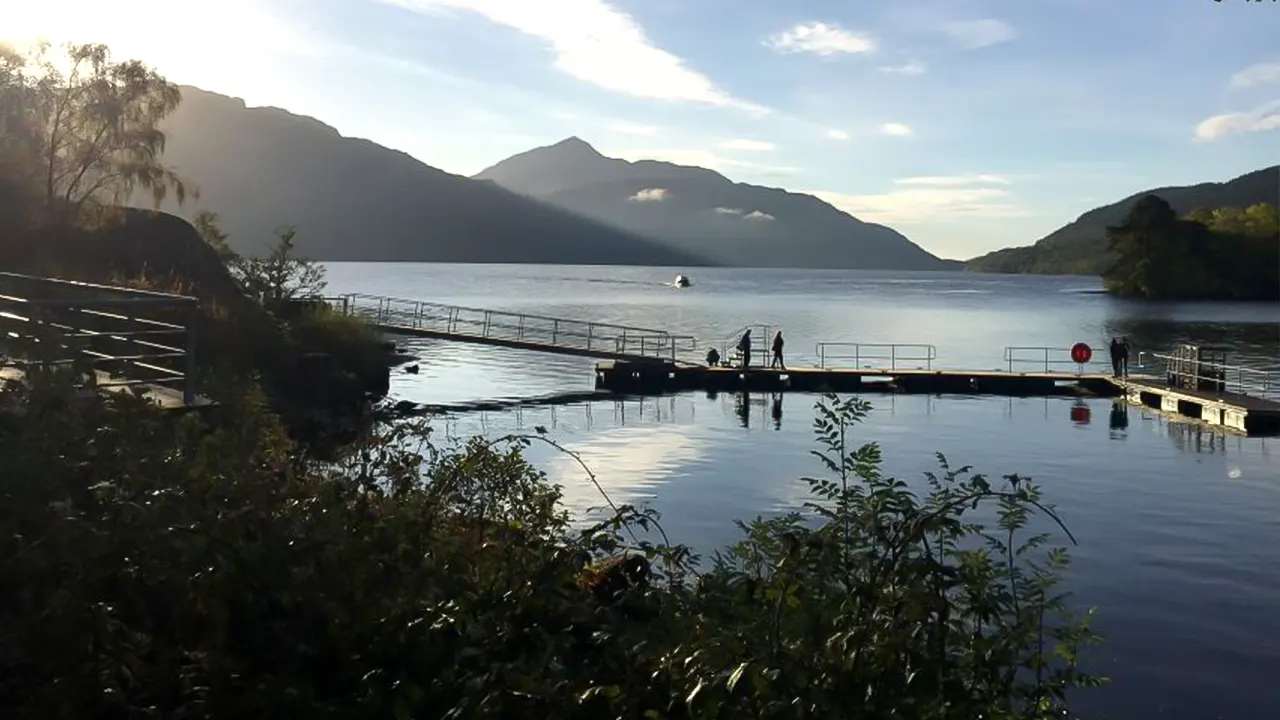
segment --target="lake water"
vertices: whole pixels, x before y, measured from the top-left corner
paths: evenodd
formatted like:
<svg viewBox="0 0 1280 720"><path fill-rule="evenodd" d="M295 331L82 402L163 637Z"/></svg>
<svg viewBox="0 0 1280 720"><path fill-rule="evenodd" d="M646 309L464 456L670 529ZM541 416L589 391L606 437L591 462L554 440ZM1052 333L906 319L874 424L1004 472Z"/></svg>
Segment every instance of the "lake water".
<svg viewBox="0 0 1280 720"><path fill-rule="evenodd" d="M1090 669L1113 678L1110 686L1081 694L1078 707L1089 717L1252 720L1280 718L1280 439L1244 438L1103 400L868 394L875 408L856 439L881 443L889 471L907 480L935 467L934 451L993 476L1014 472L1035 477L1078 538L1069 581L1079 603L1100 608L1096 628L1108 638L1092 655ZM749 323L784 329L790 364L811 364L817 342L916 343L936 345L939 367L1003 368L1006 346L1066 347L1080 340L1102 349L1108 336L1127 335L1135 351L1165 352L1178 341L1232 347L1234 360L1280 372L1280 304L1154 304L1119 301L1097 293L1097 279L956 274L697 269L687 290L666 286L679 270L651 268L370 264L329 264L330 294L359 292L670 330L718 345ZM582 455L616 502L647 503L660 511L671 539L705 552L736 538L732 520L793 509L806 499L801 476L822 471L810 456L814 395L693 394L454 415L436 422L443 435L498 435L545 425L553 438ZM394 373L391 392L399 398L435 404L528 397L593 388L592 360L434 341L404 342L421 360L421 374ZM536 446L529 456L566 490L566 503L577 513L602 503L573 460Z"/></svg>

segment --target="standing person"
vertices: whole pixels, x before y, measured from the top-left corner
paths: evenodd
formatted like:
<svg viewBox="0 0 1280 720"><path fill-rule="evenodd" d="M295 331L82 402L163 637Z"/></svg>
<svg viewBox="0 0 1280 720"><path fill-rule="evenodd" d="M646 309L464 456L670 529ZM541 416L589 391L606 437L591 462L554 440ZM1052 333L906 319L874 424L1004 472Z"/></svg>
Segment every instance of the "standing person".
<svg viewBox="0 0 1280 720"><path fill-rule="evenodd" d="M739 343L739 349L742 355L742 368L745 369L750 366L751 346L751 330L746 330Z"/></svg>
<svg viewBox="0 0 1280 720"><path fill-rule="evenodd" d="M1113 370L1113 377L1119 378L1121 370L1121 346L1119 340L1113 336L1110 341L1109 350L1111 362Z"/></svg>
<svg viewBox="0 0 1280 720"><path fill-rule="evenodd" d="M775 335L772 342L772 358L770 368L779 368L785 371L785 366L783 362L783 353L784 341L780 329Z"/></svg>
<svg viewBox="0 0 1280 720"><path fill-rule="evenodd" d="M1123 337L1121 340L1120 352L1121 370L1122 376L1126 378L1129 376L1129 367L1130 345L1127 337Z"/></svg>

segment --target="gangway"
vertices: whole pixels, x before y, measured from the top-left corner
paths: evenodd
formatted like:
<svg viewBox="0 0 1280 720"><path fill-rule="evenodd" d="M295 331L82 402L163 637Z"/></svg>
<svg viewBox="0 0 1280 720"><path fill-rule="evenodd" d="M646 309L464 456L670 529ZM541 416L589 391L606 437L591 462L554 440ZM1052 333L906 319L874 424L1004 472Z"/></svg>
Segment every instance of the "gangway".
<svg viewBox="0 0 1280 720"><path fill-rule="evenodd" d="M361 317L377 329L389 333L601 359L637 362L692 362L697 349L695 338L657 329L554 317L537 314L479 308L367 294L349 294L327 300L331 306L345 314Z"/></svg>

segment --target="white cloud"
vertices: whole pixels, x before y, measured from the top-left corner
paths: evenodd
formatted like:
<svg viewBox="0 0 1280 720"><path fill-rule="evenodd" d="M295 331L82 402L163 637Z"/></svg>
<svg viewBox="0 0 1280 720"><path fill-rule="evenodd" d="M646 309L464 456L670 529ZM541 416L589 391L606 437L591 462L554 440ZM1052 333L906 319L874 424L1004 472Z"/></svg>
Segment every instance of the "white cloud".
<svg viewBox="0 0 1280 720"><path fill-rule="evenodd" d="M716 213L728 215L741 215L745 212L741 209L735 208L720 207L716 207L715 210Z"/></svg>
<svg viewBox="0 0 1280 720"><path fill-rule="evenodd" d="M879 72L912 76L922 74L927 71L927 67L923 62L917 61L911 61L900 65L888 66L881 66L877 68Z"/></svg>
<svg viewBox="0 0 1280 720"><path fill-rule="evenodd" d="M886 135L903 137L912 135L913 131L909 126L899 123L884 123L880 129L881 133Z"/></svg>
<svg viewBox="0 0 1280 720"><path fill-rule="evenodd" d="M982 19L980 20L952 22L943 25L941 30L948 35L961 47L965 49L976 49L994 45L1009 41L1015 38L1017 34L1015 29L1005 22L994 19Z"/></svg>
<svg viewBox="0 0 1280 720"><path fill-rule="evenodd" d="M655 126L626 123L616 123L609 128L618 133L643 136L655 136L658 132L658 128Z"/></svg>
<svg viewBox="0 0 1280 720"><path fill-rule="evenodd" d="M1234 74L1230 80L1229 86L1236 88L1241 88L1270 83L1280 83L1280 62L1272 62L1268 63L1258 63Z"/></svg>
<svg viewBox="0 0 1280 720"><path fill-rule="evenodd" d="M805 191L845 212L865 221L899 225L927 222L952 222L983 218L996 219L1028 217L1032 214L1012 204L1008 191L998 188L971 188L924 187L907 189L881 194L855 195L826 191Z"/></svg>
<svg viewBox="0 0 1280 720"><path fill-rule="evenodd" d="M1219 114L1201 121L1195 128L1195 138L1204 141L1213 140L1228 134L1271 130L1280 128L1280 100L1275 100L1250 111Z"/></svg>
<svg viewBox="0 0 1280 720"><path fill-rule="evenodd" d="M749 151L772 151L777 149L776 145L772 143L747 139L731 139L719 143L719 147L723 149Z"/></svg>
<svg viewBox="0 0 1280 720"><path fill-rule="evenodd" d="M602 0L400 0L379 0L384 3L424 12L445 8L476 12L491 21L545 41L556 56L554 66L563 72L584 81L612 91L644 98L695 102L715 106L738 108L758 115L770 112L767 108L737 98L717 86L705 75L686 66L681 58L652 44L640 26L632 17Z"/></svg>
<svg viewBox="0 0 1280 720"><path fill-rule="evenodd" d="M1006 185L1010 184L1010 180L999 176L986 174L966 174L954 176L920 176L897 179L894 184L918 186L958 186L980 184L993 184Z"/></svg>
<svg viewBox="0 0 1280 720"><path fill-rule="evenodd" d="M875 40L868 35L852 32L841 27L820 22L808 22L798 24L787 30L769 37L764 43L769 47L781 53L810 53L825 56L871 52L875 49Z"/></svg>
<svg viewBox="0 0 1280 720"><path fill-rule="evenodd" d="M639 202L660 202L669 197L669 191L664 188L646 188L639 191L629 198L630 201Z"/></svg>
<svg viewBox="0 0 1280 720"><path fill-rule="evenodd" d="M767 222L775 220L775 216L761 211L752 211L744 216L744 220L748 221Z"/></svg>
<svg viewBox="0 0 1280 720"><path fill-rule="evenodd" d="M849 133L838 129L829 129L824 132L827 138L842 141L846 141L850 139Z"/></svg>

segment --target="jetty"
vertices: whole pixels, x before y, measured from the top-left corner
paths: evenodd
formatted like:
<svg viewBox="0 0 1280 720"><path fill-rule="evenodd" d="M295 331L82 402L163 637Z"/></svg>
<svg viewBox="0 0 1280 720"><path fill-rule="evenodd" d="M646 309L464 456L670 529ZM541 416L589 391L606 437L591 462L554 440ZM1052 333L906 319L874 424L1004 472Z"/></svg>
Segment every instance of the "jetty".
<svg viewBox="0 0 1280 720"><path fill-rule="evenodd" d="M34 369L69 367L79 370L81 389L102 392L129 392L143 395L164 410L188 410L210 406L210 401L196 392L196 315L199 301L193 297L4 272L0 272L0 385L21 381Z"/></svg>
<svg viewBox="0 0 1280 720"><path fill-rule="evenodd" d="M674 334L664 330L365 294L350 294L325 300L337 310L362 318L384 333L599 359L594 375L597 390L626 395L658 395L688 391L789 392L879 392L1021 396L1085 395L1124 398L1130 402L1247 434L1280 434L1280 373L1228 363L1222 351L1185 345L1163 352L1141 352L1131 360L1129 376L1114 377L1109 362L1100 360L1085 342L1071 347L1009 346L988 370L941 365L938 349L932 344L906 343L819 342L808 364L770 369L767 344L774 329L766 325L747 325L717 342L703 344L690 335ZM736 339L749 329L761 347L744 366L735 347ZM704 354L714 347L721 359L712 365Z"/></svg>

